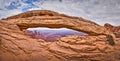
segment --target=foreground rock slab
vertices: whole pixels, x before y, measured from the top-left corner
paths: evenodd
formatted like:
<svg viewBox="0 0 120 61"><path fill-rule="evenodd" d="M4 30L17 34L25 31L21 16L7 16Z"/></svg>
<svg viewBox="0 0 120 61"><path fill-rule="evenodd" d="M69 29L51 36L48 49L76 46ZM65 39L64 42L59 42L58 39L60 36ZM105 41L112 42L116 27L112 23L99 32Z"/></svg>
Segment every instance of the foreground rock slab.
<svg viewBox="0 0 120 61"><path fill-rule="evenodd" d="M62 14L57 13L52 11L46 10L34 10L36 11L31 11L7 18L3 20L0 20L0 61L119 61L120 59L120 39L115 37L115 36L112 31L111 31L106 28L88 20L81 18L69 16ZM64 27L87 33L90 35L88 36L70 35L69 35L65 37L58 38L57 41L53 42L46 42L42 39L34 39L25 34L23 31L24 30L32 27L43 27L56 28L60 28ZM113 44L111 44L109 39L112 39ZM107 38L108 34L111 38Z"/></svg>

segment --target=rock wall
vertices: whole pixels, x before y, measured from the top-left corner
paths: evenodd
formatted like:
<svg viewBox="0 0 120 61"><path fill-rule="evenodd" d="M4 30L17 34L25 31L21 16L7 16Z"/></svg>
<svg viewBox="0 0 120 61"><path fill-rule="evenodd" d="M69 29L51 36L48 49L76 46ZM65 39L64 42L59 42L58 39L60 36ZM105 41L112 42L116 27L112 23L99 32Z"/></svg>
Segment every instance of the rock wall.
<svg viewBox="0 0 120 61"><path fill-rule="evenodd" d="M119 61L120 59L120 43L119 45L120 39L115 37L114 36L113 32L104 27L97 24L88 20L81 18L69 16L46 10L41 10L43 11L32 11L24 13L14 16L8 18L3 20L0 20L0 57L0 61ZM62 37L58 39L54 42L46 42L42 39L35 39L31 38L25 34L22 30L24 30L31 27L48 27L53 28L53 27L57 28L64 27L84 32L90 34L89 36L70 35L65 37ZM116 43L114 44L110 44L109 38L106 37L109 35L110 35L113 40L111 41L114 42ZM42 12L42 16L41 14ZM38 15L39 14L41 15Z"/></svg>
<svg viewBox="0 0 120 61"><path fill-rule="evenodd" d="M117 38L120 38L120 26L114 26L110 24L107 23L103 26L105 27L114 33Z"/></svg>

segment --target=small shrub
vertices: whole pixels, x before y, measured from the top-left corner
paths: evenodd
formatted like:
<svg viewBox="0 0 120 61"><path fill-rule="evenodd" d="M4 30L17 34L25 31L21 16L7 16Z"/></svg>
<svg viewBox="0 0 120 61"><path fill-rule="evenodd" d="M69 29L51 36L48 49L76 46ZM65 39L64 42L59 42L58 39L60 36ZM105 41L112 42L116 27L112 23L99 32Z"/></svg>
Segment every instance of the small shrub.
<svg viewBox="0 0 120 61"><path fill-rule="evenodd" d="M111 35L107 35L107 38L109 42L109 44L114 45L115 45L115 43L112 36Z"/></svg>

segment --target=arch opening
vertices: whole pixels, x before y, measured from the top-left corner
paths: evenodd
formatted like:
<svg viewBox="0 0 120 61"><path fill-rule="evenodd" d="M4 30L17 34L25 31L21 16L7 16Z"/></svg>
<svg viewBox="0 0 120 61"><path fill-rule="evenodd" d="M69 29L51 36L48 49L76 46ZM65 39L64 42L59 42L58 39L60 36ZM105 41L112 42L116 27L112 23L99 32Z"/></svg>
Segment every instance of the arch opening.
<svg viewBox="0 0 120 61"><path fill-rule="evenodd" d="M66 28L55 28L41 27L35 27L37 28L33 27L35 28L28 28L24 30L26 31L23 30L25 33L26 34L32 38L37 39L42 39L46 41L47 42L53 42L57 40L58 38L63 37L70 35L77 35L84 36L88 36L88 34L83 32L77 31L72 29Z"/></svg>

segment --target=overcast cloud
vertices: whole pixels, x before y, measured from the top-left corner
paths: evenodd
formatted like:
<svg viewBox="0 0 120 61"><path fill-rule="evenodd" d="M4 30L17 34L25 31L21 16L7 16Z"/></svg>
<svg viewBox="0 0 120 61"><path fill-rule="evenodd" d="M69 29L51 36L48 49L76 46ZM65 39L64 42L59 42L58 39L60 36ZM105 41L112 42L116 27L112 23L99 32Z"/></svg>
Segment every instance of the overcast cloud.
<svg viewBox="0 0 120 61"><path fill-rule="evenodd" d="M5 18L9 16L15 15L20 13L32 10L46 10L44 9L48 10L52 10L57 12L62 13L73 16L82 17L86 19L92 20L93 21L101 25L106 24L104 23L109 23L113 25L120 25L120 0L0 0L0 18Z"/></svg>

